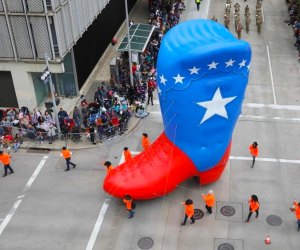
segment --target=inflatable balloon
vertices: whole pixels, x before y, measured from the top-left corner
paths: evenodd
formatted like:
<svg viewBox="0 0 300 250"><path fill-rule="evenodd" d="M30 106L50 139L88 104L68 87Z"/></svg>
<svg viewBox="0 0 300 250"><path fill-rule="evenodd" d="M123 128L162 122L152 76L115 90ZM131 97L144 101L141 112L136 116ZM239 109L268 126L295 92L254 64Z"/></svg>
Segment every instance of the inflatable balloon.
<svg viewBox="0 0 300 250"><path fill-rule="evenodd" d="M209 20L191 20L180 24L171 29L163 38L159 52L157 66L157 79L159 96L164 127L164 131L148 149L135 157L130 161L122 164L111 171L104 181L104 190L115 197L123 197L127 193L135 199L150 199L164 195L172 191L183 181L193 176L198 176L201 184L208 184L217 180L221 175L227 163L230 153L232 133L240 113L248 80L251 56L251 49L249 43L237 39L225 28L217 22Z"/></svg>

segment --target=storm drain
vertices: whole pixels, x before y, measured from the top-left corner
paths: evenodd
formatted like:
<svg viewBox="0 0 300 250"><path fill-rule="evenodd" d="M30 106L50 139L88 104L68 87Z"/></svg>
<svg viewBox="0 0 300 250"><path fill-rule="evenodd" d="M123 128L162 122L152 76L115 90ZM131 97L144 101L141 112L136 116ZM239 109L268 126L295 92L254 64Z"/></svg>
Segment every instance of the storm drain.
<svg viewBox="0 0 300 250"><path fill-rule="evenodd" d="M197 221L198 220L204 217L204 212L202 210L198 209L194 209L194 217Z"/></svg>
<svg viewBox="0 0 300 250"><path fill-rule="evenodd" d="M282 220L279 216L275 215L271 215L267 217L266 220L267 223L272 226L280 226L282 224Z"/></svg>
<svg viewBox="0 0 300 250"><path fill-rule="evenodd" d="M143 237L139 239L137 243L138 247L141 249L148 249L152 248L154 244L154 240L150 237Z"/></svg>
<svg viewBox="0 0 300 250"><path fill-rule="evenodd" d="M32 147L28 148L26 152L29 153L41 153L46 154L44 153L48 153L52 150L49 148L41 148L35 147Z"/></svg>
<svg viewBox="0 0 300 250"><path fill-rule="evenodd" d="M223 206L220 210L221 214L227 217L233 216L235 214L235 210L234 207L230 206Z"/></svg>
<svg viewBox="0 0 300 250"><path fill-rule="evenodd" d="M220 250L234 250L234 248L231 244L227 243L223 243L219 245L217 249Z"/></svg>

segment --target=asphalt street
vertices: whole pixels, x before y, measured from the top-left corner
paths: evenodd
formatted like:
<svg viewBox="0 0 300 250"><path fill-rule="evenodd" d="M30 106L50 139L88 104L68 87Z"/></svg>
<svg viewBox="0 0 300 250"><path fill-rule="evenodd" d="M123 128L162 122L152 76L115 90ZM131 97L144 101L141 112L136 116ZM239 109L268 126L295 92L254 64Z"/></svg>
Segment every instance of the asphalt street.
<svg viewBox="0 0 300 250"><path fill-rule="evenodd" d="M191 250L195 249L208 250L233 249L237 250L286 249L299 249L300 240L295 217L289 209L294 199L300 200L299 184L300 164L299 148L300 120L300 67L296 57L297 53L293 43L293 33L291 28L284 22L288 17L285 1L272 0L263 2L264 23L261 36L257 35L255 23L255 1L239 1L243 12L245 4L249 4L252 21L249 34L242 33L242 38L251 43L253 53L248 86L241 116L238 122L233 135L231 156L225 171L220 180L212 185L200 187L194 179L190 179L179 185L175 191L164 197L147 201L137 201L136 216L129 220L122 201L108 195L101 189L106 173L102 163L108 159L116 167L122 160L122 150L125 145L135 153L141 152L141 133L147 132L152 142L164 130L158 100L148 108L150 115L141 121L133 131L121 139L108 141L105 147L74 151L72 158L77 165L75 169L65 173L65 163L58 151L42 152L22 149L16 153L12 153L12 163L15 173L0 180L0 250L28 249L33 250L76 250L86 249L121 250L138 249ZM206 214L193 225L187 224L184 228L180 224L184 216L184 210L181 202L189 198L194 200L195 208L205 211L205 205L201 198L201 193L206 193L210 189L214 190L217 202L212 215ZM215 14L219 22L223 22L225 0L203 0L200 11L196 12L196 6L193 1L186 3L187 8L181 20L203 17L211 17ZM261 205L259 219L252 217L250 223L244 222L248 213L248 200L251 194L257 194ZM251 170L251 159L247 147L254 141L258 141L260 152L255 167ZM224 206L228 206L233 215L225 216L220 212ZM271 238L271 245L265 245L264 240L268 234Z"/></svg>

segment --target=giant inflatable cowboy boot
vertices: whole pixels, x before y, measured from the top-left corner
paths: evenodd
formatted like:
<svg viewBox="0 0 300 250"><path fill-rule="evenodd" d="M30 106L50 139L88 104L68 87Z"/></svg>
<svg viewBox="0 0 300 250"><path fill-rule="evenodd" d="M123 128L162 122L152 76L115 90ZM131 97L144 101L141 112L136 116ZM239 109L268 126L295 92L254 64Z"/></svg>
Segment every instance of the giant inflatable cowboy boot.
<svg viewBox="0 0 300 250"><path fill-rule="evenodd" d="M170 30L163 38L159 52L157 67L157 79L159 96L164 126L164 131L148 149L135 157L132 161L122 164L111 171L104 181L104 190L115 197L122 197L126 194L130 194L135 199L151 199L168 193L184 180L193 176L198 176L201 184L208 184L217 180L221 175L228 161L230 150L233 130L240 114L248 79L251 56L251 49L249 43L237 39L223 26L211 20L192 20L180 24Z"/></svg>

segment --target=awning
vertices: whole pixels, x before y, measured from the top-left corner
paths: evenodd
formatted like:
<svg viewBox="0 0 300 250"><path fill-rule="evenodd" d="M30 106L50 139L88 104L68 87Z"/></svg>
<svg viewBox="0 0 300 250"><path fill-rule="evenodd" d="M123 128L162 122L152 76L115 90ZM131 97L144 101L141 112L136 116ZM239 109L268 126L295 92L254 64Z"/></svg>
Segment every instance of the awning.
<svg viewBox="0 0 300 250"><path fill-rule="evenodd" d="M145 49L148 43L154 29L154 25L142 24L134 24L132 25L131 25L129 30L131 50L135 52L144 52ZM118 51L128 51L128 45L127 32L117 50Z"/></svg>

